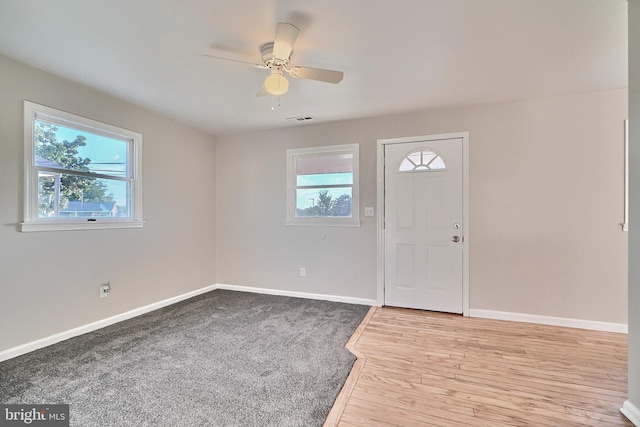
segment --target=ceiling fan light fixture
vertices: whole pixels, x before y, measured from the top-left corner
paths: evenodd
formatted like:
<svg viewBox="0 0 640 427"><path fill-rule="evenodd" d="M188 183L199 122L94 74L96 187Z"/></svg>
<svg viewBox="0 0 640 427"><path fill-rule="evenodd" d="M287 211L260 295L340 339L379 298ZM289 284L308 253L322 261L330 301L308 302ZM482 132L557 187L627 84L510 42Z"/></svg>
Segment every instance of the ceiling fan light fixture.
<svg viewBox="0 0 640 427"><path fill-rule="evenodd" d="M265 79L264 84L266 91L273 95L278 96L283 94L287 92L289 85L288 81L282 74L278 73L273 73Z"/></svg>

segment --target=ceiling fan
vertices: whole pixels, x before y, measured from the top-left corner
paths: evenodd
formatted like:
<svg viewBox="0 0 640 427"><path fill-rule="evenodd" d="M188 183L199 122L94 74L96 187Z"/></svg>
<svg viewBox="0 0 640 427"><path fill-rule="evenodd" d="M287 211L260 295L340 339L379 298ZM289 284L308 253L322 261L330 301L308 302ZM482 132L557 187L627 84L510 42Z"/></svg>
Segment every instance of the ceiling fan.
<svg viewBox="0 0 640 427"><path fill-rule="evenodd" d="M277 26L274 41L265 43L260 46L263 64L255 64L228 58L209 55L203 55L216 59L246 64L257 68L270 70L271 74L264 81L256 96L264 96L268 94L278 96L287 92L290 83L284 76L285 72L293 77L307 79L336 84L343 80L344 73L340 71L298 66L290 66L289 63L294 44L299 33L299 28L289 23L279 22Z"/></svg>

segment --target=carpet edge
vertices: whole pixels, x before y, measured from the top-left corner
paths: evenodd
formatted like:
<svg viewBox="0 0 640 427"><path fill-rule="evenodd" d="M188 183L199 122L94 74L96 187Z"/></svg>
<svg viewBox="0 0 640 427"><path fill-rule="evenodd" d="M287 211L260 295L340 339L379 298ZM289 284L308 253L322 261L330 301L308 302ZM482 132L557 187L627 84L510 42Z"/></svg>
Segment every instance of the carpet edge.
<svg viewBox="0 0 640 427"><path fill-rule="evenodd" d="M357 358L347 378L322 426L325 427L333 427L337 426L355 386L366 361L365 355L358 351L355 347L361 335L378 307L372 306L354 332L345 346L345 348Z"/></svg>

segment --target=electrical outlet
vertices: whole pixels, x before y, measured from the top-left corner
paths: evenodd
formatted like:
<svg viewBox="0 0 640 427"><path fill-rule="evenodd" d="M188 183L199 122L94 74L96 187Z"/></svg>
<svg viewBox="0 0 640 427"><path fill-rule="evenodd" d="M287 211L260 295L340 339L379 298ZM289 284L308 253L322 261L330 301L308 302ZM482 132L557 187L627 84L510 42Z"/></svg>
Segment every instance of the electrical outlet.
<svg viewBox="0 0 640 427"><path fill-rule="evenodd" d="M306 277L306 269L305 267L301 267L300 270L300 276L304 277L305 275Z"/></svg>
<svg viewBox="0 0 640 427"><path fill-rule="evenodd" d="M109 282L108 282L101 284L99 290L99 294L100 298L104 298L107 297L111 289L110 286Z"/></svg>

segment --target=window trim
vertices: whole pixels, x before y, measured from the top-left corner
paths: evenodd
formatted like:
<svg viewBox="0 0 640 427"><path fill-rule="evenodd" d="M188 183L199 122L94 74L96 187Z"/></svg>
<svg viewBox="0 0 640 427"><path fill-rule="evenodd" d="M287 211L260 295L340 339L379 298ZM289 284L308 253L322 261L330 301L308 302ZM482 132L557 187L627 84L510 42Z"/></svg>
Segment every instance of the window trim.
<svg viewBox="0 0 640 427"><path fill-rule="evenodd" d="M347 227L358 227L361 225L359 208L359 143L352 144L336 145L316 147L292 149L287 149L287 183L286 206L286 220L285 224L288 226L324 226ZM351 154L353 157L353 172L351 217L296 217L296 201L297 177L295 167L297 158L315 155L321 156L331 154Z"/></svg>
<svg viewBox="0 0 640 427"><path fill-rule="evenodd" d="M142 160L141 156L143 138L142 134L77 115L24 100L24 187L23 191L24 203L23 222L19 223L19 230L23 232L87 230L125 228L142 228L144 223L142 211ZM34 123L36 119L51 122L61 126L70 127L106 137L130 141L129 150L131 174L130 217L126 218L118 218L98 217L89 219L80 217L54 218L39 218L38 213L38 169L34 163Z"/></svg>

